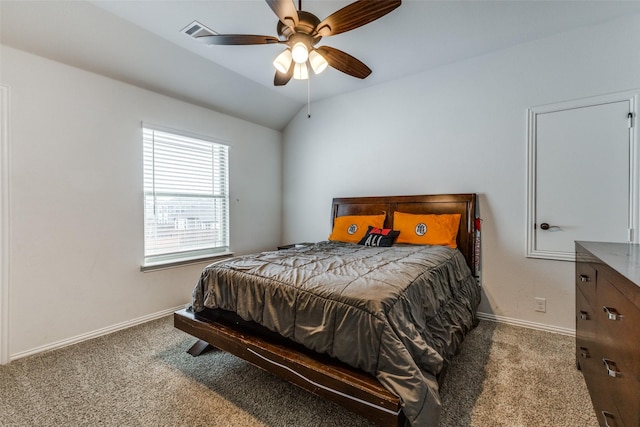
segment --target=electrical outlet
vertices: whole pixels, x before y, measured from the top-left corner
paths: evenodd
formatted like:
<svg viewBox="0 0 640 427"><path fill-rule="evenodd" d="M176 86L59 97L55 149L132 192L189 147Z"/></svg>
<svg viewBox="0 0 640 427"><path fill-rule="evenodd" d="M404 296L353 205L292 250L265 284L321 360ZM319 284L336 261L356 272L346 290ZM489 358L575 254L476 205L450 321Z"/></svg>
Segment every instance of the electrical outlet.
<svg viewBox="0 0 640 427"><path fill-rule="evenodd" d="M540 312L546 312L546 299L544 298L535 298L535 311Z"/></svg>

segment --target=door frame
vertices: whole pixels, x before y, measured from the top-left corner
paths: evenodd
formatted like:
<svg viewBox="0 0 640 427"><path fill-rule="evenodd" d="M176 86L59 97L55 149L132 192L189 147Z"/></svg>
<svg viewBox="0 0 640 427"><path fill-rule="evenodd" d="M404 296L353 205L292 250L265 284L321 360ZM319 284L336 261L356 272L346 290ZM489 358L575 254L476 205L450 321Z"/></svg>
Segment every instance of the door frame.
<svg viewBox="0 0 640 427"><path fill-rule="evenodd" d="M0 364L6 364L10 362L9 347L9 271L10 265L9 261L10 239L9 214L9 167L10 163L9 158L9 88L0 84L0 199L0 318Z"/></svg>
<svg viewBox="0 0 640 427"><path fill-rule="evenodd" d="M640 150L637 146L640 139L638 128L637 114L640 109L640 89L603 95L538 106L527 109L527 185L526 194L527 202L526 225L526 257L568 261L575 261L575 253L543 250L537 249L535 228L536 218L536 182L537 132L537 115L572 109L587 107L616 102L628 102L632 116L629 121L629 210L628 214L629 242L639 242L640 218L640 185L638 184L640 164Z"/></svg>

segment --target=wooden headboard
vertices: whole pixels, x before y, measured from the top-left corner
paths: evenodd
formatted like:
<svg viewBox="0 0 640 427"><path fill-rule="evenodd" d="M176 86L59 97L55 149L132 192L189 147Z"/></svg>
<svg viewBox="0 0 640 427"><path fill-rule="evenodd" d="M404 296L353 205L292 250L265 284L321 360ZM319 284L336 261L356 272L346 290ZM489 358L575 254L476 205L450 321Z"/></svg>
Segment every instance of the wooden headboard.
<svg viewBox="0 0 640 427"><path fill-rule="evenodd" d="M394 211L417 214L436 214L457 213L461 214L460 226L457 238L457 247L466 259L471 271L475 276L475 222L476 194L442 194L435 195L396 196L366 197L334 198L332 205L332 224L335 217L349 215L366 215L379 214L383 212L387 213L385 224L385 228L393 228L393 221Z"/></svg>

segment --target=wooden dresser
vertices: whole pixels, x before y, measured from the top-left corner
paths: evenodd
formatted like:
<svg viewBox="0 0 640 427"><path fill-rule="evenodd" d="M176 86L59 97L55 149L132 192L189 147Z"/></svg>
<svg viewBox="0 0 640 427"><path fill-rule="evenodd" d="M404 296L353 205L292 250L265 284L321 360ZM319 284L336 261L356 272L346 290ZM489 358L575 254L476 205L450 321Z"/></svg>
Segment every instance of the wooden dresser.
<svg viewBox="0 0 640 427"><path fill-rule="evenodd" d="M576 364L583 374L601 427L640 427L640 245L636 244L592 242L576 242Z"/></svg>

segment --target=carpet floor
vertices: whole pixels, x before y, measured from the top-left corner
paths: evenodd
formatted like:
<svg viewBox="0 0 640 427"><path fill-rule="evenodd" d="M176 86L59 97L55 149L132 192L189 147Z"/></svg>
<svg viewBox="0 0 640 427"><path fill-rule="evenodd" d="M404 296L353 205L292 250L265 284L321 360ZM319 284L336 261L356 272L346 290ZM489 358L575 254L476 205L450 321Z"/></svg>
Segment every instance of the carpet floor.
<svg viewBox="0 0 640 427"><path fill-rule="evenodd" d="M195 340L172 326L172 316L58 350L18 360L0 368L0 426L144 426L297 427L326 426L347 427L372 426L368 421L333 404L299 389L231 355L214 350L195 358L185 352ZM486 321L482 321L467 337L460 352L450 366L441 391L443 409L440 427L522 427L543 426L566 427L598 427L582 375L574 366L574 338Z"/></svg>

